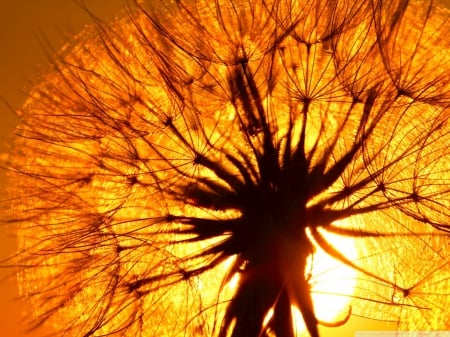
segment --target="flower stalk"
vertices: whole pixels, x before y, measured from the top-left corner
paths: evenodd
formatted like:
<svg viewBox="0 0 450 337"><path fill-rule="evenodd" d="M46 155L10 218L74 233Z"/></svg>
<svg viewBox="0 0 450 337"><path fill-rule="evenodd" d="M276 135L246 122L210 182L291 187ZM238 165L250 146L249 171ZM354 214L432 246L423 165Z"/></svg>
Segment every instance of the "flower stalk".
<svg viewBox="0 0 450 337"><path fill-rule="evenodd" d="M53 69L33 90L20 113L21 120L9 165L11 188L11 222L17 223L20 247L17 259L22 293L35 307L34 326L49 322L69 336L217 336L221 337L298 336L295 310L299 311L309 336L319 337L319 325L344 325L352 314L397 323L399 329L448 329L449 282L450 156L450 93L449 46L445 37L450 30L449 13L432 2L384 1L325 1L181 0L134 3L121 19L84 30L56 60ZM330 321L323 318L314 296L326 276L314 272L314 258L320 251L354 273L355 288L327 290L330 301L340 294L350 300ZM357 257L340 248L338 241L356 247Z"/></svg>

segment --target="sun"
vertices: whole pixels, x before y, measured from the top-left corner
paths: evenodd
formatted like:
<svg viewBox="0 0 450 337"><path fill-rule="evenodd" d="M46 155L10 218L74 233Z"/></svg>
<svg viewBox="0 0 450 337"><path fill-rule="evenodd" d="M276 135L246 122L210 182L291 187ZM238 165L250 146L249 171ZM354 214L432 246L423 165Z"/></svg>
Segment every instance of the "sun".
<svg viewBox="0 0 450 337"><path fill-rule="evenodd" d="M329 326L339 326L345 324L351 314L351 300L357 281L357 271L334 258L325 252L320 247L316 246L314 252L308 259L307 274L310 284L310 289L314 305L315 313L321 324ZM325 235L329 243L339 250L345 257L352 261L356 261L358 257L358 251L354 239L338 236L329 233ZM293 306L291 308L293 318L294 330L297 336L309 336L301 313L297 307ZM265 317L264 326L269 322L273 314L272 308Z"/></svg>
<svg viewBox="0 0 450 337"><path fill-rule="evenodd" d="M334 258L325 252L318 246L310 259L311 266L310 273L310 277L312 297L314 302L315 312L319 321L331 323L344 318L351 313L351 306L349 305L357 282L357 271ZM351 261L356 261L358 257L358 253L354 239L341 237L330 234L325 236L330 243Z"/></svg>
<svg viewBox="0 0 450 337"><path fill-rule="evenodd" d="M23 296L34 306L34 327L49 321L65 336L210 336L225 337L294 336L297 331L307 330L311 337L319 337L319 325L343 325L351 315L396 322L400 328L439 328L448 314L448 238L450 213L449 114L450 90L449 55L445 37L450 30L448 17L430 1L429 6L413 1L307 1L164 0L138 2L115 21L88 28L65 47L42 82L33 89L20 112L21 119L8 168L11 181L11 223L18 224L19 248L17 259Z"/></svg>

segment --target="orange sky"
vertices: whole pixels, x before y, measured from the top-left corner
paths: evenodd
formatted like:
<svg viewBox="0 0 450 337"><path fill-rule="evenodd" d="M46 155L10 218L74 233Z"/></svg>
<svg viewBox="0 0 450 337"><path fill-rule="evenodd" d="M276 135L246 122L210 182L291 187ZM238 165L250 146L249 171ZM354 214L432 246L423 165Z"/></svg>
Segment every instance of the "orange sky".
<svg viewBox="0 0 450 337"><path fill-rule="evenodd" d="M13 107L20 106L24 100L33 80L40 71L45 68L48 63L45 51L48 47L47 41L56 49L60 48L64 40L81 29L90 20L86 13L71 0L0 0L0 44L1 48L0 57L0 98ZM5 337L42 336L44 332L36 332L27 335L23 332L24 326L20 322L19 306L13 300L17 293L14 280L0 283L0 335ZM102 18L112 17L124 4L126 0L85 0L89 8ZM12 132L15 121L14 114L0 100L0 152L5 151L5 137ZM15 242L4 228L0 228L0 254L1 258L13 253ZM335 333L344 336L353 336L355 330L369 330L367 322L359 322L359 325L352 325L340 333ZM0 195L4 197L4 172L0 171ZM0 269L0 279L4 277L13 270ZM387 325L381 324L377 329L388 329ZM372 324L370 328L377 328Z"/></svg>
<svg viewBox="0 0 450 337"><path fill-rule="evenodd" d="M0 152L5 152L5 137L12 132L16 120L13 113L2 101L6 101L12 107L20 106L24 101L33 81L41 70L46 68L48 61L45 50L49 49L48 41L53 48L59 49L65 40L75 33L81 30L84 25L90 21L88 15L71 0L0 0L0 44L1 48L0 57ZM19 307L13 300L17 295L14 279L7 282L0 282L0 335L6 337L21 337L25 336L38 337L43 336L43 331L39 333L24 334L24 325L20 323ZM89 8L100 17L105 19L110 18L123 6L125 0L84 0ZM14 252L15 242L10 233L4 228L0 228L0 257L2 258ZM4 197L4 172L0 170L0 195ZM0 269L0 281L13 271Z"/></svg>

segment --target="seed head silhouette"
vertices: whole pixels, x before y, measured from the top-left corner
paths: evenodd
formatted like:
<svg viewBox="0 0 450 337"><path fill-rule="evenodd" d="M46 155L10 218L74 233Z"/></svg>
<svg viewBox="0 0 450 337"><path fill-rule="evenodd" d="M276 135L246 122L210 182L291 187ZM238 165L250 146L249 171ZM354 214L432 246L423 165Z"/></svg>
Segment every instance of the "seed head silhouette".
<svg viewBox="0 0 450 337"><path fill-rule="evenodd" d="M369 0L300 1L294 0L179 0L135 2L121 19L86 29L60 53L52 71L35 87L20 112L20 121L9 165L11 188L11 222L17 223L20 245L17 260L22 295L34 306L33 327L49 321L65 336L177 336L288 337L301 335L298 320L303 321L310 336L319 337L318 325L343 325L351 315L396 322L399 329L448 329L450 274L449 264L450 200L450 77L449 12L432 2ZM351 271L330 279L328 271L317 272L314 266L320 253ZM322 317L323 306L331 306L339 296L347 299L331 319ZM347 279L353 282L352 290L321 288L320 284ZM328 305L315 299L316 293L328 300ZM353 246L356 256L343 248Z"/></svg>

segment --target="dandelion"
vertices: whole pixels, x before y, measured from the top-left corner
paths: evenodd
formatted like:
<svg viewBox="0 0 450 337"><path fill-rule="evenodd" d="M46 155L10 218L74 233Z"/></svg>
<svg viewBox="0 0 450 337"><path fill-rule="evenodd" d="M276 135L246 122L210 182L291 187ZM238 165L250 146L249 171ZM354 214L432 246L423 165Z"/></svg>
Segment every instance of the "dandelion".
<svg viewBox="0 0 450 337"><path fill-rule="evenodd" d="M10 161L11 221L18 224L19 245L18 258L21 293L34 306L33 327L48 321L65 336L215 336L223 337L294 336L304 333L318 337L318 325L341 326L353 315L397 323L399 329L449 329L450 277L449 261L450 203L450 77L449 12L431 2L388 1L204 0L135 2L121 19L85 30L62 51L52 70L32 92L19 114L21 119ZM319 260L328 259L334 262L320 266Z"/></svg>

